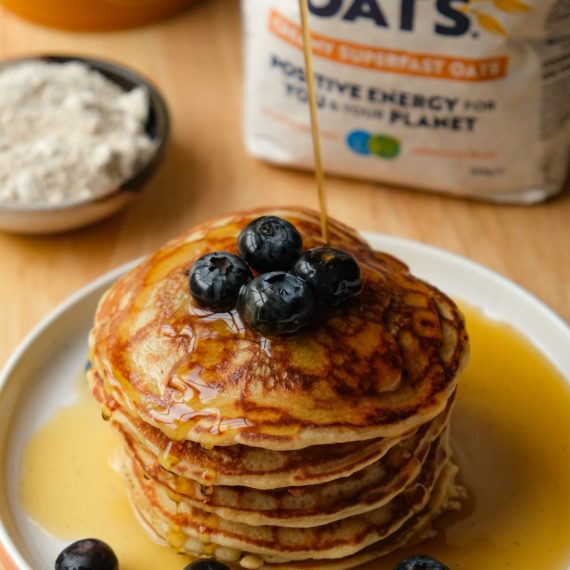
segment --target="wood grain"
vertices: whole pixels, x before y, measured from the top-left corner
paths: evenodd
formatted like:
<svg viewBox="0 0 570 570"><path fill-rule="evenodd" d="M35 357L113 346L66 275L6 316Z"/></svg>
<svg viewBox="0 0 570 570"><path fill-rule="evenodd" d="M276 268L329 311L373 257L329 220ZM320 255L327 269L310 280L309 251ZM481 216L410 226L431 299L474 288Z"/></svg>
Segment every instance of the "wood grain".
<svg viewBox="0 0 570 570"><path fill-rule="evenodd" d="M109 33L68 33L31 25L0 8L0 57L55 53L94 55L122 61L152 78L163 92L169 104L173 122L172 138L163 167L131 209L95 226L64 235L36 237L0 234L0 258L2 265L0 285L0 363L4 361L34 325L68 295L111 268L154 249L186 227L212 216L233 210L272 204L298 204L317 208L316 184L310 174L273 167L247 156L243 145L241 127L241 34L238 0L210 0L201 2L175 19L140 29ZM570 192L537 207L497 206L353 180L329 178L327 183L330 214L355 227L408 238L444 248L494 269L533 293L570 321Z"/></svg>

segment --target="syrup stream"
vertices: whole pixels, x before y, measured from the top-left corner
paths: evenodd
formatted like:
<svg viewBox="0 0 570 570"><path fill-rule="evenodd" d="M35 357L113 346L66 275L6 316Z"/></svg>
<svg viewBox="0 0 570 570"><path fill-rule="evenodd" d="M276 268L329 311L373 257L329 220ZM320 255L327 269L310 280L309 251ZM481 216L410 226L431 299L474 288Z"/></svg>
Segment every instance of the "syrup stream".
<svg viewBox="0 0 570 570"><path fill-rule="evenodd" d="M309 19L308 0L299 0L300 13L301 17L301 27L303 39L303 50L305 63L306 77L306 81L308 92L308 99L310 111L312 140L313 144L314 162L318 193L321 218L321 231L324 242L328 244L329 240L328 221L326 197L324 182L324 173L322 163L322 157L320 141L315 87L312 56L310 32L308 20Z"/></svg>

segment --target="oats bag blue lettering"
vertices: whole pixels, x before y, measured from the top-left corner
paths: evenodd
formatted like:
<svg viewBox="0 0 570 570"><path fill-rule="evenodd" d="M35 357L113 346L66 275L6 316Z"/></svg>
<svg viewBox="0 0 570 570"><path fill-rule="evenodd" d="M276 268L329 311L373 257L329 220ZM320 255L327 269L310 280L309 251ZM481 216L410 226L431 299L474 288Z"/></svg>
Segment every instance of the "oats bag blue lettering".
<svg viewBox="0 0 570 570"><path fill-rule="evenodd" d="M359 19L367 19L373 21L377 26L386 28L395 25L402 31L413 31L416 11L416 3L429 1L433 0L401 0L399 18L392 24L386 19L382 7L382 3L376 0L330 0L324 3L309 2L309 10L315 15L321 17L339 17L346 21L355 21ZM470 20L456 5L467 4L469 0L437 0L436 4L438 12L447 19L447 23L434 23L434 29L436 33L444 35L459 36L465 34L469 29Z"/></svg>

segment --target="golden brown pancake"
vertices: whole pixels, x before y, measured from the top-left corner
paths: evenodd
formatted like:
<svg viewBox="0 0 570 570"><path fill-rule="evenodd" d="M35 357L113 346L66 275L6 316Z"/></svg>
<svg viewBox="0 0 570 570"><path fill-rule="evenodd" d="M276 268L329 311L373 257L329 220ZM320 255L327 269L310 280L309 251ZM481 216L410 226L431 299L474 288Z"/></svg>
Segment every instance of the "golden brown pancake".
<svg viewBox="0 0 570 570"><path fill-rule="evenodd" d="M249 211L216 219L183 233L119 280L101 300L90 339L90 360L103 381L106 394L132 415L162 431L172 441L190 440L209 446L240 444L277 450L292 450L317 445L400 437L441 413L455 388L467 354L467 338L462 316L452 301L434 287L412 276L406 266L391 256L373 251L354 231L332 219L330 223L330 244L353 253L363 271L364 285L362 293L340 308L322 311L311 326L294 335L268 338L245 326L236 311L215 314L197 305L186 288L188 272L196 258L216 250L236 252L237 235L249 222L261 215L272 213L293 222L302 235L305 249L322 244L318 214L300 208Z"/></svg>
<svg viewBox="0 0 570 570"><path fill-rule="evenodd" d="M438 479L449 461L447 433L443 433L431 446L427 459L418 478L386 504L374 510L358 515L350 516L331 523L309 528L294 528L278 526L253 526L240 522L226 520L187 503L183 497L171 494L164 485L147 474L136 460L126 453L121 457L121 471L126 481L131 500L142 516L162 538L169 540L169 534L174 528L178 536L178 549L192 554L201 554L203 542L257 555L268 561L277 559L304 560L308 558L325 559L340 558L353 555L369 545L382 541L400 529L411 517L425 508Z"/></svg>
<svg viewBox="0 0 570 570"><path fill-rule="evenodd" d="M384 438L333 445L318 445L297 450L277 451L239 445L206 448L192 441L172 442L159 430L136 417L132 417L114 401L106 398L100 377L92 369L87 373L93 394L103 408L106 419L111 420L112 425L143 445L156 459L158 463L176 475L191 480L200 485L219 485L244 486L259 489L312 485L346 477L381 459L390 449L404 439L412 436L417 430L405 434L397 438ZM442 414L448 414L451 410L449 404Z"/></svg>
<svg viewBox="0 0 570 570"><path fill-rule="evenodd" d="M351 556L338 559L318 560L272 562L264 563L257 568L260 570L346 570L377 559L404 546L411 546L422 542L434 534L432 522L444 511L457 509L457 500L462 497L464 491L453 484L458 468L453 464L448 462L443 469L431 494L429 502L424 509L412 517L396 532L387 539L376 543Z"/></svg>
<svg viewBox="0 0 570 570"><path fill-rule="evenodd" d="M428 455L432 443L445 427L447 418L439 417L423 427L413 436L393 447L382 459L350 476L337 479L323 484L261 491L242 486L227 486L221 485L205 486L193 480L178 476L162 467L154 455L127 435L123 433L125 448L132 461L136 461L145 473L161 483L171 491L170 496L192 506L217 515L223 519L255 525L275 525L305 528L321 525L353 515L373 510L387 503L419 476Z"/></svg>

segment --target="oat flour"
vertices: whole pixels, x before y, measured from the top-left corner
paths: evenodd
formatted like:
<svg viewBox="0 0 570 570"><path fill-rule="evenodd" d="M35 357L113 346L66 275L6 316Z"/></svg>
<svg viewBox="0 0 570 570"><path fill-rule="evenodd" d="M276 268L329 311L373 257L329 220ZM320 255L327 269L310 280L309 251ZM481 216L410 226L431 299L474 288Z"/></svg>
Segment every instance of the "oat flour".
<svg viewBox="0 0 570 570"><path fill-rule="evenodd" d="M38 61L30 61L11 66L0 72L0 202L31 204L41 203L54 204L103 195L135 172L138 166L146 161L156 145L143 131L148 112L148 94L142 87L126 92L99 73L78 62L61 64Z"/></svg>

